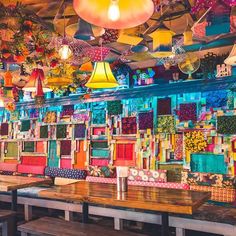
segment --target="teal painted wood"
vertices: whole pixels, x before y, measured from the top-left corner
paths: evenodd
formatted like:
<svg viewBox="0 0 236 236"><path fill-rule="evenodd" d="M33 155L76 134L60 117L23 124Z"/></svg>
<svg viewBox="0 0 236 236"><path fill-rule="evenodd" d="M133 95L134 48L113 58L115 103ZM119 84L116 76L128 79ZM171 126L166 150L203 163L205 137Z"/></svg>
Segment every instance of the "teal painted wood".
<svg viewBox="0 0 236 236"><path fill-rule="evenodd" d="M92 149L92 156L99 157L101 157L108 158L110 154L109 150L96 149Z"/></svg>
<svg viewBox="0 0 236 236"><path fill-rule="evenodd" d="M57 156L57 142L54 140L50 141L49 142L48 157L48 166L51 167L59 167L59 162L60 158L61 157Z"/></svg>
<svg viewBox="0 0 236 236"><path fill-rule="evenodd" d="M190 161L191 171L194 172L211 173L220 174L227 174L227 167L226 163L224 159L224 155L219 154L203 153L197 153L191 155L191 163Z"/></svg>
<svg viewBox="0 0 236 236"><path fill-rule="evenodd" d="M216 80L196 80L185 82L179 82L167 84L163 84L159 85L159 84L130 89L125 89L115 90L103 92L98 92L91 94L91 98L87 99L82 99L81 95L77 95L66 97L50 99L47 99L44 106L46 107L63 105L83 103L96 102L101 102L113 100L124 99L129 99L147 97L160 96L164 96L176 94L196 92L212 91L228 89L236 89L236 76L231 76L233 77L229 77ZM31 101L29 102L23 102L17 103L17 109L25 109L35 107L35 101Z"/></svg>

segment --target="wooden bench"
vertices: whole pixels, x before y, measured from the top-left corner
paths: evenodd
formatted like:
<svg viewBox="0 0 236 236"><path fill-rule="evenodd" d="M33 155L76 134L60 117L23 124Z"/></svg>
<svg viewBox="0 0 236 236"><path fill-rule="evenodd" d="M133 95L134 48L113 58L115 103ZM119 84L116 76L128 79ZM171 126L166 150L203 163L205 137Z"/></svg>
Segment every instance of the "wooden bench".
<svg viewBox="0 0 236 236"><path fill-rule="evenodd" d="M15 219L16 213L12 211L6 210L0 210L0 222L2 229L2 236L14 236L14 230L13 232L15 221Z"/></svg>
<svg viewBox="0 0 236 236"><path fill-rule="evenodd" d="M131 232L123 231L116 231L112 229L107 228L95 225L96 224L84 224L77 222L70 222L62 220L57 218L48 217L44 217L37 220L31 221L19 226L18 227L18 231L20 231L22 236L36 235L39 236L56 236L60 235L67 236L105 236L103 235L110 236L145 236L143 235Z"/></svg>

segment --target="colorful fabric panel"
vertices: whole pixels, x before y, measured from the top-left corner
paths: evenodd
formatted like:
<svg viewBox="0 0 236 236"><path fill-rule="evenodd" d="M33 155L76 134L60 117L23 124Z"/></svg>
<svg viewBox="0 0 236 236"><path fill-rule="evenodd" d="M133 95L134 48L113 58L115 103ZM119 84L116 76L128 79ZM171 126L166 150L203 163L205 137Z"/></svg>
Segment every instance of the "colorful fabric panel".
<svg viewBox="0 0 236 236"><path fill-rule="evenodd" d="M40 126L40 138L48 138L48 126L46 125L44 126Z"/></svg>
<svg viewBox="0 0 236 236"><path fill-rule="evenodd" d="M176 130L175 129L175 121L174 116L168 115L164 115L166 116L158 116L158 120L157 123L158 121L157 131L160 133L165 133L174 134Z"/></svg>
<svg viewBox="0 0 236 236"><path fill-rule="evenodd" d="M85 179L87 174L88 173L84 170L74 169L64 169L60 168L46 167L45 171L45 175L47 176L54 177L58 177L74 179Z"/></svg>
<svg viewBox="0 0 236 236"><path fill-rule="evenodd" d="M56 128L57 126L56 131L56 138L58 139L62 138L66 138L67 134L67 126L65 125L57 125Z"/></svg>
<svg viewBox="0 0 236 236"><path fill-rule="evenodd" d="M9 125L8 123L2 123L1 125L1 129L0 134L3 136L8 135Z"/></svg>
<svg viewBox="0 0 236 236"><path fill-rule="evenodd" d="M63 155L71 155L71 140L64 140L60 142L60 154Z"/></svg>
<svg viewBox="0 0 236 236"><path fill-rule="evenodd" d="M109 150L97 149L92 149L92 153L91 153L93 157L97 157L108 158L110 155L110 151Z"/></svg>
<svg viewBox="0 0 236 236"><path fill-rule="evenodd" d="M22 120L21 123L21 130L19 131L24 132L29 131L30 127L30 120Z"/></svg>
<svg viewBox="0 0 236 236"><path fill-rule="evenodd" d="M222 155L218 154L204 153L195 153L191 155L190 167L192 172L200 172L205 173L203 172L209 173L222 174L226 174L227 172L227 163L225 162L225 158L223 154Z"/></svg>
<svg viewBox="0 0 236 236"><path fill-rule="evenodd" d="M86 126L85 124L76 124L74 130L74 138L85 138Z"/></svg>
<svg viewBox="0 0 236 236"><path fill-rule="evenodd" d="M74 105L66 105L62 107L61 117L66 116L72 116L74 112Z"/></svg>
<svg viewBox="0 0 236 236"><path fill-rule="evenodd" d="M24 142L23 145L23 152L34 152L35 148L35 142Z"/></svg>
<svg viewBox="0 0 236 236"><path fill-rule="evenodd" d="M122 104L120 100L116 100L118 101L108 101L107 104L108 115L117 115L122 114L123 108Z"/></svg>
<svg viewBox="0 0 236 236"><path fill-rule="evenodd" d="M60 167L66 169L64 168L71 169L72 165L71 159L67 158L61 158L60 161Z"/></svg>
<svg viewBox="0 0 236 236"><path fill-rule="evenodd" d="M16 142L8 142L7 144L6 142L5 156L8 157L18 157L18 143Z"/></svg>
<svg viewBox="0 0 236 236"><path fill-rule="evenodd" d="M107 166L89 166L88 169L88 175L91 176L100 177L111 178L115 178L116 176L116 168L114 166L110 166L111 165Z"/></svg>
<svg viewBox="0 0 236 236"><path fill-rule="evenodd" d="M167 182L167 177L166 172L168 171L164 170L160 170L156 171L152 170L148 170L138 169L131 168L129 169L128 180L135 181L140 181L157 182Z"/></svg>
<svg viewBox="0 0 236 236"><path fill-rule="evenodd" d="M217 90L219 91L215 91L205 92L201 95L206 98L206 107L207 109L211 108L224 107L227 105L227 91L221 90L223 91Z"/></svg>
<svg viewBox="0 0 236 236"><path fill-rule="evenodd" d="M108 148L108 143L104 141L92 141L91 144L92 148Z"/></svg>
<svg viewBox="0 0 236 236"><path fill-rule="evenodd" d="M212 187L229 188L235 188L235 178L234 176L218 174L202 173L196 172L182 171L182 176L181 181L182 183L186 183L190 185L208 186Z"/></svg>
<svg viewBox="0 0 236 236"><path fill-rule="evenodd" d="M218 116L217 119L217 132L221 134L236 134L236 116Z"/></svg>
<svg viewBox="0 0 236 236"><path fill-rule="evenodd" d="M32 108L32 110L31 108L29 112L30 114L30 118L38 118L39 116L39 110L34 108Z"/></svg>
<svg viewBox="0 0 236 236"><path fill-rule="evenodd" d="M105 124L106 122L106 114L105 109L94 109L92 112L92 123L95 124Z"/></svg>
<svg viewBox="0 0 236 236"><path fill-rule="evenodd" d="M153 129L153 112L146 112L144 113L139 113L138 117L139 123L139 129L143 130L148 129Z"/></svg>
<svg viewBox="0 0 236 236"><path fill-rule="evenodd" d="M60 158L57 154L57 143L54 139L53 141L49 141L48 156L48 166L51 167L59 167L59 162Z"/></svg>
<svg viewBox="0 0 236 236"><path fill-rule="evenodd" d="M170 115L171 113L171 98L165 98L161 99L158 99L157 108L157 114L160 115Z"/></svg>
<svg viewBox="0 0 236 236"><path fill-rule="evenodd" d="M189 120L193 121L197 121L197 104L195 103L187 103L185 104L180 104L179 111L179 120L182 121L189 121Z"/></svg>
<svg viewBox="0 0 236 236"><path fill-rule="evenodd" d="M137 128L136 117L125 117L123 118L122 119L122 134L136 134L137 132Z"/></svg>
<svg viewBox="0 0 236 236"><path fill-rule="evenodd" d="M57 119L57 115L56 112L52 111L48 111L45 116L43 120L45 123L56 123Z"/></svg>
<svg viewBox="0 0 236 236"><path fill-rule="evenodd" d="M109 164L109 159L107 158L103 159L105 158L92 158L91 161L91 165L94 166L108 166Z"/></svg>

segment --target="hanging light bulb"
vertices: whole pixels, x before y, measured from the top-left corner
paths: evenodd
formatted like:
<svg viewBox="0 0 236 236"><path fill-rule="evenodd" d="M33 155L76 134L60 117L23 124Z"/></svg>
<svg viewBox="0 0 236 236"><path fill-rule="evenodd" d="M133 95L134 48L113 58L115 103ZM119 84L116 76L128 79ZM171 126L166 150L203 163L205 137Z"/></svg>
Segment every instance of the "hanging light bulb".
<svg viewBox="0 0 236 236"><path fill-rule="evenodd" d="M0 98L0 108L1 108L5 107L3 99Z"/></svg>
<svg viewBox="0 0 236 236"><path fill-rule="evenodd" d="M111 0L111 2L108 9L108 18L112 21L116 21L120 18L120 14L119 3L118 5L119 0Z"/></svg>
<svg viewBox="0 0 236 236"><path fill-rule="evenodd" d="M58 53L61 59L64 60L68 59L72 54L72 52L68 44L68 43L64 38L62 44L61 48L60 48Z"/></svg>

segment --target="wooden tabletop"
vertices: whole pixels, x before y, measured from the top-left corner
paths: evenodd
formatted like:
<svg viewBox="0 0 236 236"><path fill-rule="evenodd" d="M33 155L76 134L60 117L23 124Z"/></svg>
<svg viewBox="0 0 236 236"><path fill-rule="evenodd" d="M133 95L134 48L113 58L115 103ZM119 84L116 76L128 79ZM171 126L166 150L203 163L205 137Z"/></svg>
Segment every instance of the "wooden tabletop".
<svg viewBox="0 0 236 236"><path fill-rule="evenodd" d="M38 178L28 177L18 176L14 176L0 175L0 191L5 191L5 192L19 189L27 187L36 186L38 186L42 184L47 184L51 183L51 181L50 179Z"/></svg>
<svg viewBox="0 0 236 236"><path fill-rule="evenodd" d="M163 212L176 213L191 214L200 206L207 200L210 198L210 193L206 192L201 192L185 190L159 188L153 187L131 186L128 187L128 192L124 193L119 193L116 189L116 185L112 184L94 183L84 181L76 183L68 185L55 187L51 189L39 191L39 196L54 199L65 200L77 202L84 202L107 205L111 206L115 206L139 209L159 211Z"/></svg>

